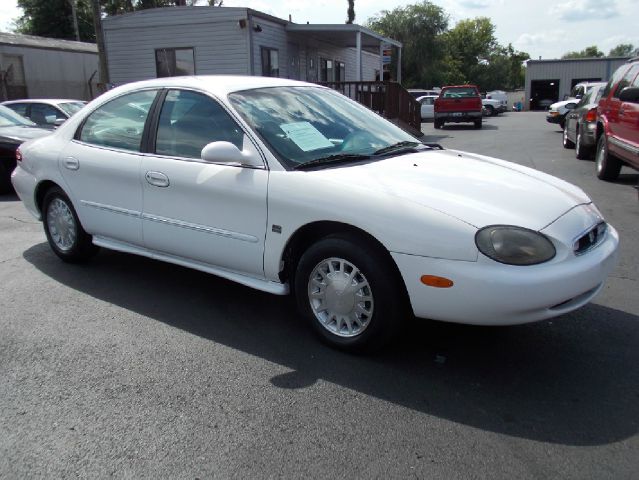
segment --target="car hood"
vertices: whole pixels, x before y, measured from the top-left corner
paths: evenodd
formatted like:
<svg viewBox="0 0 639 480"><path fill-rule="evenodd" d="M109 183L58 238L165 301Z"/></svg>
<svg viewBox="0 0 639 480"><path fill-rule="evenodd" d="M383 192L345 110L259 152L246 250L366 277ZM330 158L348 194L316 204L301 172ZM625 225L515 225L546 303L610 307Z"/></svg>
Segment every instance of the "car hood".
<svg viewBox="0 0 639 480"><path fill-rule="evenodd" d="M28 140L42 137L51 134L52 130L43 129L35 127L23 126L10 126L6 127L0 127L0 140L12 141L18 144Z"/></svg>
<svg viewBox="0 0 639 480"><path fill-rule="evenodd" d="M432 150L390 158L379 161L347 167L331 168L305 172L316 176L324 182L337 183L348 189L358 188L377 194L383 194L401 201L412 202L446 214L478 228L494 224L507 224L540 230L577 205L591 203L587 195L577 187L557 178L532 169L501 160L468 153L449 150Z"/></svg>

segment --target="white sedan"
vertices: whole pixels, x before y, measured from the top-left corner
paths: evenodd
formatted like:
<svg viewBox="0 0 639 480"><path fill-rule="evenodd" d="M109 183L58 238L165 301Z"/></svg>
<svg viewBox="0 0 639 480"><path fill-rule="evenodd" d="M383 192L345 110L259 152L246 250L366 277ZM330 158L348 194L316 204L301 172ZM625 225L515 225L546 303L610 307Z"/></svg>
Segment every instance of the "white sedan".
<svg viewBox="0 0 639 480"><path fill-rule="evenodd" d="M425 145L389 122L338 93L318 85L273 78L204 76L165 78L125 85L100 96L49 136L21 145L12 181L25 207L42 222L51 248L63 261L85 261L101 247L137 254L205 271L275 295L295 294L299 308L319 336L333 346L351 350L378 346L388 340L410 315L452 322L488 325L517 324L555 317L585 305L600 291L617 258L618 236L581 189L541 172L493 158Z"/></svg>

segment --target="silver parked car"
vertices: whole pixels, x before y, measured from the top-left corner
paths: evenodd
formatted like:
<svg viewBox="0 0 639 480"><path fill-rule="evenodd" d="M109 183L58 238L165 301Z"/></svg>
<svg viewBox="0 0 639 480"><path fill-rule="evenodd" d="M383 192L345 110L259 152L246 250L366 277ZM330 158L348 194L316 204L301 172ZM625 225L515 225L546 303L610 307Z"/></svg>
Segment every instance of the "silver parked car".
<svg viewBox="0 0 639 480"><path fill-rule="evenodd" d="M592 158L596 141L597 107L606 83L602 83L594 86L582 97L574 109L568 112L566 116L563 135L563 144L564 148L575 148L577 159L587 159Z"/></svg>
<svg viewBox="0 0 639 480"><path fill-rule="evenodd" d="M39 127L43 128L52 129L56 128L66 121L66 120L85 106L87 102L79 100L65 99L23 99L3 102L2 104L20 115L29 119Z"/></svg>

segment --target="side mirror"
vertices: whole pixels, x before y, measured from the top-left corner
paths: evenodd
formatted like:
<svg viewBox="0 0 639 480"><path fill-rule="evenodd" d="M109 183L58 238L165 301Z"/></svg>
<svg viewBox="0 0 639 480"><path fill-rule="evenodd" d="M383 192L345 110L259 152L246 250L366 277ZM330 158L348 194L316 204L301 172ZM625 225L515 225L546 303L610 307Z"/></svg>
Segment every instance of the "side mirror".
<svg viewBox="0 0 639 480"><path fill-rule="evenodd" d="M619 97L620 101L625 102L635 103L639 103L639 87L625 87L620 93Z"/></svg>
<svg viewBox="0 0 639 480"><path fill-rule="evenodd" d="M66 120L67 119L59 118L52 123L57 127L58 127L62 125Z"/></svg>
<svg viewBox="0 0 639 480"><path fill-rule="evenodd" d="M256 168L263 168L263 162L259 156L249 151L242 151L233 144L225 141L216 141L205 145L201 152L201 159L212 163L231 164Z"/></svg>

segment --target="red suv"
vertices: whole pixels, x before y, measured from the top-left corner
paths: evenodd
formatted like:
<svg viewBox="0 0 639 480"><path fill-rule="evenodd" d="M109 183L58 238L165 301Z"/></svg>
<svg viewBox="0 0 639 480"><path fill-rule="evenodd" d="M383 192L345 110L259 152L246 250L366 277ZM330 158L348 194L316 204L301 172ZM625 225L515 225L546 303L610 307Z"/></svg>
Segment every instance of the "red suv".
<svg viewBox="0 0 639 480"><path fill-rule="evenodd" d="M604 89L597 111L597 121L596 134L597 138L596 159L597 176L603 180L616 180L623 164L639 170L639 56L617 69Z"/></svg>

